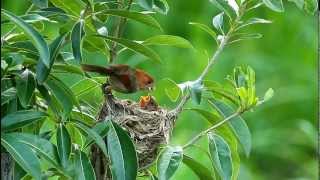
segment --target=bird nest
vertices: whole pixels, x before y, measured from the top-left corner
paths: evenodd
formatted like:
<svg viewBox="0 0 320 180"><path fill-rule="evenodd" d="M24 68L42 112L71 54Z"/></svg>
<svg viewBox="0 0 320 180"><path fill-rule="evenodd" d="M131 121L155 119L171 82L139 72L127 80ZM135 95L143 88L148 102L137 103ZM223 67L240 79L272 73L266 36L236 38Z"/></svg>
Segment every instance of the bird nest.
<svg viewBox="0 0 320 180"><path fill-rule="evenodd" d="M98 119L103 121L107 117L111 117L114 122L115 122L127 131L135 145L138 157L139 168L145 167L151 164L156 158L159 148L163 144L167 144L173 127L175 117L168 115L170 114L168 110L158 106L156 108L148 109L141 108L140 104L136 102L130 100L126 100L116 99L112 94L110 90L105 90L105 101L99 115Z"/></svg>

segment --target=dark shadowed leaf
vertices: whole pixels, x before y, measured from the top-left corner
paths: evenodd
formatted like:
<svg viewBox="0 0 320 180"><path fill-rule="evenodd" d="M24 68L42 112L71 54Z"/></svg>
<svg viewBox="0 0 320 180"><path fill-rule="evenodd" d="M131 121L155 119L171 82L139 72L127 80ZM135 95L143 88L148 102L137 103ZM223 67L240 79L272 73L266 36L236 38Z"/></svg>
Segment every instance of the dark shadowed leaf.
<svg viewBox="0 0 320 180"><path fill-rule="evenodd" d="M62 107L63 107L63 115L66 116L70 113L73 107L73 105L79 106L79 104L76 98L73 93L68 86L67 86L61 81L53 76L49 75L49 76L46 82L45 81L45 85L57 99Z"/></svg>
<svg viewBox="0 0 320 180"><path fill-rule="evenodd" d="M209 1L226 14L230 19L234 19L237 15L238 12L228 3L229 2L233 1L231 0L227 0L229 1L223 0L209 0Z"/></svg>
<svg viewBox="0 0 320 180"><path fill-rule="evenodd" d="M17 129L35 122L43 119L48 116L47 115L47 114L43 112L39 111L27 110L21 110L23 111L18 111L11 114L9 114L5 116L1 119L1 129L5 131L9 131L12 130Z"/></svg>
<svg viewBox="0 0 320 180"><path fill-rule="evenodd" d="M183 151L182 147L178 146L174 147L169 146L163 150L159 156L158 160L157 161L157 166L158 176L159 180L166 180L170 179L175 172L178 168L182 161L183 157Z"/></svg>
<svg viewBox="0 0 320 180"><path fill-rule="evenodd" d="M161 62L161 60L158 54L156 53L151 49L143 45L133 41L127 39L117 38L106 36L98 36L118 43L123 46L131 50L139 53L151 59L156 61L157 62Z"/></svg>
<svg viewBox="0 0 320 180"><path fill-rule="evenodd" d="M237 116L230 120L228 123L242 146L247 157L248 156L249 156L251 149L251 134L249 129L246 123L242 118L241 116ZM234 113L234 111L230 106L226 104L221 101L215 100L209 100L210 104L212 104L219 113L225 118L229 116Z"/></svg>
<svg viewBox="0 0 320 180"><path fill-rule="evenodd" d="M73 124L86 133L88 137L89 139L89 137L97 144L104 154L107 159L108 155L108 154L105 142L104 141L100 135L95 131L89 127L88 127L82 123L78 121L73 121ZM106 123L105 126L107 127Z"/></svg>
<svg viewBox="0 0 320 180"><path fill-rule="evenodd" d="M27 172L31 175L37 180L41 180L41 170L39 160L36 155L32 150L30 147L23 143L19 142L20 139L13 134L2 134L1 137L1 144L10 154L17 163Z"/></svg>
<svg viewBox="0 0 320 180"><path fill-rule="evenodd" d="M25 22L20 18L16 16L7 10L1 9L1 13L4 15L22 29L27 36L29 36L35 45L35 46L39 52L41 59L46 66L49 67L50 61L50 55L49 48L47 44L41 35L30 25Z"/></svg>
<svg viewBox="0 0 320 180"><path fill-rule="evenodd" d="M96 125L91 129L94 131L100 136L103 138L104 137L107 135L109 128L109 127L106 121L101 121L103 122L96 123ZM89 136L88 136L85 143L84 147L88 147L94 140L93 137Z"/></svg>
<svg viewBox="0 0 320 180"><path fill-rule="evenodd" d="M44 82L47 78L50 73L51 69L51 68L57 56L65 38L66 34L64 34L59 36L49 45L50 53L50 60L49 67L46 67L43 63L42 61L38 61L38 63L36 69L36 75L37 79L40 84Z"/></svg>
<svg viewBox="0 0 320 180"><path fill-rule="evenodd" d="M142 7L147 10L152 10L154 2L153 4L153 1L155 0L137 0L137 3Z"/></svg>
<svg viewBox="0 0 320 180"><path fill-rule="evenodd" d="M30 70L26 69L24 72L23 71L19 77L17 77L16 82L17 95L21 104L23 107L27 107L30 103L31 99L35 89L36 85L35 79L33 74Z"/></svg>
<svg viewBox="0 0 320 180"><path fill-rule="evenodd" d="M189 167L198 177L201 180L213 180L213 176L209 169L205 166L198 162L192 158L186 155L183 155L183 163Z"/></svg>
<svg viewBox="0 0 320 180"><path fill-rule="evenodd" d="M232 163L231 152L229 147L226 141L220 136L216 134L209 133L208 135L209 145L209 151L213 165L222 179L225 180L231 180L232 176Z"/></svg>
<svg viewBox="0 0 320 180"><path fill-rule="evenodd" d="M81 63L82 59L82 40L85 35L84 28L84 20L80 19L74 26L72 29L71 35L72 47L73 55L75 60L79 63Z"/></svg>
<svg viewBox="0 0 320 180"><path fill-rule="evenodd" d="M1 106L7 103L11 100L15 98L17 93L16 90L16 88L12 87L5 90L6 91L1 92Z"/></svg>
<svg viewBox="0 0 320 180"><path fill-rule="evenodd" d="M167 14L169 10L169 6L166 0L154 0L154 6L153 6L156 11L163 14Z"/></svg>
<svg viewBox="0 0 320 180"><path fill-rule="evenodd" d="M189 87L190 91L191 98L195 103L199 104L201 103L201 99L203 88L203 86L201 82L199 81L195 81L191 83Z"/></svg>
<svg viewBox="0 0 320 180"><path fill-rule="evenodd" d="M79 149L75 151L75 179L78 180L95 180L96 178L94 171L89 158L88 158L86 154Z"/></svg>
<svg viewBox="0 0 320 180"><path fill-rule="evenodd" d="M107 143L108 151L111 162L111 167L112 175L113 179L118 180L132 180L136 179L137 173L138 164L137 163L137 157L134 145L127 133L119 126L115 123L114 123L110 120L107 121L109 128L109 130L107 134Z"/></svg>
<svg viewBox="0 0 320 180"><path fill-rule="evenodd" d="M60 159L61 165L65 168L67 167L69 163L69 159L71 151L71 139L69 134L65 126L61 123L58 126L56 137L57 141L57 146L58 154Z"/></svg>

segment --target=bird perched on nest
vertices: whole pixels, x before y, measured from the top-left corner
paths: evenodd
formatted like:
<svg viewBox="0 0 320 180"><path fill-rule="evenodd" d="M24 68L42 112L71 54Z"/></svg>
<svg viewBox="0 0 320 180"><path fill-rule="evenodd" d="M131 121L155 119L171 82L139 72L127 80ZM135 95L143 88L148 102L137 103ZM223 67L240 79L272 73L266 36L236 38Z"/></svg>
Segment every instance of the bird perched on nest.
<svg viewBox="0 0 320 180"><path fill-rule="evenodd" d="M109 76L109 82L113 90L123 93L133 93L140 90L150 90L153 88L154 82L153 78L147 73L144 71L140 69L133 68L127 65L121 64L110 65L106 67L98 66L94 65L82 64L81 66L84 71L93 72L94 72L98 73L102 75Z"/></svg>
<svg viewBox="0 0 320 180"><path fill-rule="evenodd" d="M153 111L158 110L158 105L154 97L153 97L149 95L147 96L141 96L140 99L139 104L141 109L144 109L149 111Z"/></svg>

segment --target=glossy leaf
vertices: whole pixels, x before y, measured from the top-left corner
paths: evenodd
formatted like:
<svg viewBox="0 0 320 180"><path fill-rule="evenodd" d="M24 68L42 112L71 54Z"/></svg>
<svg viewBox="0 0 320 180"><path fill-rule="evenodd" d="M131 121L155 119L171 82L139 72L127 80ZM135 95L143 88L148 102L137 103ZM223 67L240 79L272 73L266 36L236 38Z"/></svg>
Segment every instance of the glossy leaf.
<svg viewBox="0 0 320 180"><path fill-rule="evenodd" d="M159 180L166 180L170 179L175 172L178 168L182 161L183 157L183 150L181 146L173 147L169 146L166 148L161 152L157 161L157 166L158 176Z"/></svg>
<svg viewBox="0 0 320 180"><path fill-rule="evenodd" d="M81 20L77 22L72 29L71 36L72 46L72 50L74 58L78 63L81 63L82 59L82 40L85 35L84 28L84 20L80 19Z"/></svg>
<svg viewBox="0 0 320 180"><path fill-rule="evenodd" d="M203 92L203 86L201 82L199 81L194 81L190 83L189 82L189 87L191 98L195 103L200 104L201 102L202 90Z"/></svg>
<svg viewBox="0 0 320 180"><path fill-rule="evenodd" d="M19 142L19 139L15 136L11 134L2 134L1 137L1 145L8 151L15 161L16 162L27 172L31 175L37 180L41 180L41 170L39 160L36 155L32 150L30 147L23 143Z"/></svg>
<svg viewBox="0 0 320 180"><path fill-rule="evenodd" d="M161 62L161 60L158 54L156 53L151 49L143 45L133 41L126 39L112 37L106 36L98 36L112 41L113 41L120 44L121 45L131 50L139 53L151 59L156 61L157 62Z"/></svg>
<svg viewBox="0 0 320 180"><path fill-rule="evenodd" d="M86 78L79 81L70 87L75 96L81 96L83 94L88 93L94 89L96 88L100 88L100 87L105 80L107 78L103 77L96 77L92 78Z"/></svg>
<svg viewBox="0 0 320 180"><path fill-rule="evenodd" d="M36 77L38 81L40 84L44 82L47 78L50 73L51 69L52 66L55 60L58 55L60 49L64 41L66 34L64 34L59 36L49 45L50 53L50 60L49 67L46 67L43 63L42 61L38 61L38 63L36 69Z"/></svg>
<svg viewBox="0 0 320 180"><path fill-rule="evenodd" d="M139 5L143 8L147 10L152 10L154 4L154 0L137 0L138 5Z"/></svg>
<svg viewBox="0 0 320 180"><path fill-rule="evenodd" d="M137 157L134 145L127 133L119 126L110 120L107 121L109 128L109 130L107 134L107 143L108 151L111 162L111 170L113 179L118 180L132 180L136 179L137 175L137 170L138 166L137 161Z"/></svg>
<svg viewBox="0 0 320 180"><path fill-rule="evenodd" d="M13 22L23 30L26 35L30 37L30 38L34 43L40 55L41 59L46 66L49 67L50 63L50 55L49 48L47 44L41 35L30 25L25 22L20 18L16 16L7 10L1 9L1 13Z"/></svg>
<svg viewBox="0 0 320 180"><path fill-rule="evenodd" d="M7 103L11 100L15 98L17 93L16 88L12 87L10 88L9 88L5 90L2 92L1 93L1 106Z"/></svg>
<svg viewBox="0 0 320 180"><path fill-rule="evenodd" d="M272 23L272 21L259 18L252 18L246 21L236 29L238 30L247 26L255 24L265 24Z"/></svg>
<svg viewBox="0 0 320 180"><path fill-rule="evenodd" d="M282 0L263 0L263 3L269 8L274 11L281 12L285 11L284 10L284 9L283 5Z"/></svg>
<svg viewBox="0 0 320 180"><path fill-rule="evenodd" d="M80 12L84 9L86 5L83 1L79 0L50 0L50 1L54 6L62 9L68 13L69 14L71 14L77 17L78 17L80 16Z"/></svg>
<svg viewBox="0 0 320 180"><path fill-rule="evenodd" d="M213 180L213 178L212 174L208 168L187 155L183 155L183 163L189 167L198 177L201 180Z"/></svg>
<svg viewBox="0 0 320 180"><path fill-rule="evenodd" d="M190 25L193 25L208 33L213 39L216 39L216 34L212 29L205 25L200 23L193 22L189 22Z"/></svg>
<svg viewBox="0 0 320 180"><path fill-rule="evenodd" d="M90 128L78 121L73 121L73 124L86 133L88 137L89 139L89 137L94 140L95 143L97 144L104 154L107 159L108 155L108 154L105 142L104 141L102 138L97 132Z"/></svg>
<svg viewBox="0 0 320 180"><path fill-rule="evenodd" d="M68 115L71 111L73 107L73 105L75 105L79 106L78 102L74 95L68 86L67 86L61 81L53 76L50 76L50 74L46 82L45 81L45 85L57 99L62 107L63 107L63 114L64 116Z"/></svg>
<svg viewBox="0 0 320 180"><path fill-rule="evenodd" d="M23 107L27 107L29 105L35 89L36 85L34 76L30 70L27 69L23 72L22 72L20 76L16 79L16 83L17 95L19 98L19 100Z"/></svg>
<svg viewBox="0 0 320 180"><path fill-rule="evenodd" d="M234 9L234 6L229 5L232 4L232 3L229 4L230 0L209 0L209 1L226 14L230 19L234 19L237 15L238 12Z"/></svg>
<svg viewBox="0 0 320 180"><path fill-rule="evenodd" d="M80 67L75 65L69 64L67 64L57 63L53 65L53 73L72 73L77 74L83 76L84 74Z"/></svg>
<svg viewBox="0 0 320 180"><path fill-rule="evenodd" d="M217 15L212 19L212 23L215 28L222 33L223 33L223 18L224 12L220 13Z"/></svg>
<svg viewBox="0 0 320 180"><path fill-rule="evenodd" d="M158 36L154 36L147 39L142 43L145 45L164 45L177 47L184 48L193 48L192 44L187 40L183 38L178 36L166 35L156 35Z"/></svg>
<svg viewBox="0 0 320 180"><path fill-rule="evenodd" d="M69 163L69 159L71 151L71 139L69 134L65 126L61 123L58 125L56 137L57 141L57 148L61 164L65 169L67 167Z"/></svg>
<svg viewBox="0 0 320 180"><path fill-rule="evenodd" d="M154 1L154 5L153 7L156 11L161 13L163 14L167 14L169 10L169 6L166 0L152 0Z"/></svg>
<svg viewBox="0 0 320 180"><path fill-rule="evenodd" d="M94 171L89 158L88 158L86 154L79 149L75 151L75 179L78 180L95 180L96 178Z"/></svg>
<svg viewBox="0 0 320 180"><path fill-rule="evenodd" d="M209 133L208 135L209 143L209 151L213 165L222 179L225 180L231 180L232 176L232 163L231 152L229 147L226 141L220 136L216 134Z"/></svg>
<svg viewBox="0 0 320 180"><path fill-rule="evenodd" d="M134 20L136 21L147 25L158 29L161 30L163 30L162 29L160 25L152 16L145 14L144 14L137 12L123 10L111 9L107 9L109 10L104 10L97 13L95 14L102 14L116 16L122 17Z"/></svg>
<svg viewBox="0 0 320 180"><path fill-rule="evenodd" d="M63 172L63 171L60 167L59 162L59 158L58 156L56 147L49 141L38 136L32 134L22 133L10 133L10 135L15 136L20 142L25 144L27 145L38 153L40 157L44 158L47 162L48 162L54 167L58 169Z"/></svg>
<svg viewBox="0 0 320 180"><path fill-rule="evenodd" d="M251 134L249 129L246 123L242 118L241 116L236 116L228 122L228 123L242 146L247 157L248 156L249 156L251 149L252 144L251 141ZM211 100L213 101L209 101L221 115L221 116L225 118L229 116L234 113L233 109L228 105L224 103L221 101L215 100Z"/></svg>
<svg viewBox="0 0 320 180"><path fill-rule="evenodd" d="M20 110L22 111L18 111L11 114L8 114L1 119L1 128L2 130L7 131L14 130L25 126L40 120L43 120L48 115L45 113L40 111L28 110Z"/></svg>

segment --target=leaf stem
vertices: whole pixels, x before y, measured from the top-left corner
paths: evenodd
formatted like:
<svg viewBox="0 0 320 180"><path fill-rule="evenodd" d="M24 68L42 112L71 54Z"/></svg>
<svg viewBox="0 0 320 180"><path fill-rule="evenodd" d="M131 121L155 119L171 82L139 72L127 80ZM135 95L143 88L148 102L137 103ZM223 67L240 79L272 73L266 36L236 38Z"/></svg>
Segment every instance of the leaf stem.
<svg viewBox="0 0 320 180"><path fill-rule="evenodd" d="M199 134L193 138L183 146L183 149L185 149L189 147L197 141L203 136L210 132L211 131L221 126L233 118L237 116L238 116L243 113L243 111L237 110L237 111L224 119L216 124L201 132Z"/></svg>

